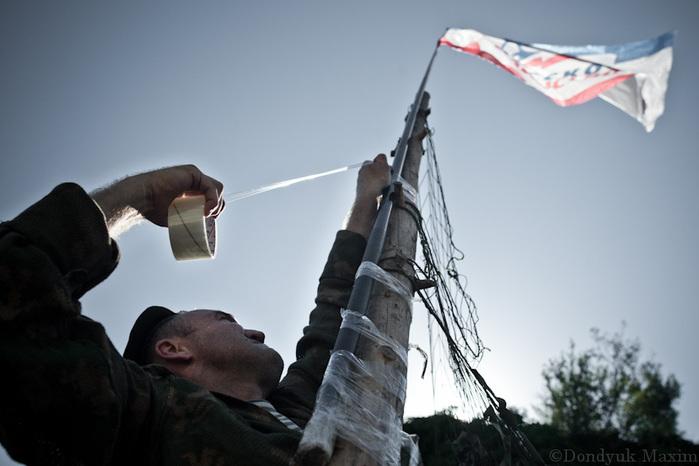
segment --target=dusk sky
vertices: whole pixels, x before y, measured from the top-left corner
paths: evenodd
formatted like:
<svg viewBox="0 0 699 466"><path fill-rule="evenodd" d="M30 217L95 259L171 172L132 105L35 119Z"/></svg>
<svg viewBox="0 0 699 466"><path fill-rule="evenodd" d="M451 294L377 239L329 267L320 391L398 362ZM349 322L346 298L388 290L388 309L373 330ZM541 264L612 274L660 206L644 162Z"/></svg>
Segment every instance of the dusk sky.
<svg viewBox="0 0 699 466"><path fill-rule="evenodd" d="M699 375L696 370L699 272L699 155L697 60L699 5L696 1L619 0L614 2L506 1L360 1L314 1L284 2L76 2L9 1L0 3L0 186L0 219L10 219L63 181L75 181L89 191L126 175L164 166L192 163L223 182L228 193L359 162L392 149L435 43L447 27L472 28L490 35L528 42L575 45L623 43L678 30L665 112L649 135L637 121L599 99L577 107L561 108L510 75L477 58L441 49L429 82L432 127L457 245L466 253L459 269L469 277L468 290L479 308L481 336L489 349L478 368L496 393L532 416L544 392L541 371L546 362L566 349L571 339L588 348L590 327L614 333L626 322L626 336L640 339L645 353L682 384L679 425L690 440L699 441ZM178 264L171 254L166 230L141 223L119 239L122 262L110 278L83 298L83 313L103 323L116 347L123 351L132 322L145 307L157 303L175 309L209 308L230 311L247 327L260 329L289 364L313 303L317 280L333 238L352 202L355 170L229 204L220 219L217 259ZM423 360L412 351L406 416L427 415L457 402L418 377ZM426 340L426 313L416 305L411 340L423 346ZM0 464L13 464L0 449Z"/></svg>

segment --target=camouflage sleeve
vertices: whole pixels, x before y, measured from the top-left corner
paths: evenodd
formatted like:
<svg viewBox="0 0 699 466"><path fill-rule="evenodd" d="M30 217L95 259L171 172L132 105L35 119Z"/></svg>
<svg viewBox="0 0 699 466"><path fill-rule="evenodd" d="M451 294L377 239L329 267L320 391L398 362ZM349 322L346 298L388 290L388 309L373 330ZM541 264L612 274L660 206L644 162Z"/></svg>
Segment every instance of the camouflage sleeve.
<svg viewBox="0 0 699 466"><path fill-rule="evenodd" d="M303 335L297 345L297 361L290 366L287 374L281 382L277 390L270 399L277 409L289 417L302 427L306 424L313 410L316 394L321 382L341 323L340 308L346 306L353 286L355 273L361 261L367 241L362 235L344 230L338 232L326 264L320 278L316 299L316 305L310 314L309 325L304 328Z"/></svg>
<svg viewBox="0 0 699 466"><path fill-rule="evenodd" d="M138 426L129 425L130 411L146 412L148 404L148 380L139 369L124 361L115 350L100 324L80 315L79 297L106 278L118 263L118 249L109 237L102 213L87 194L76 184L62 184L10 222L0 224L0 366L3 376L0 386L0 440L14 460L29 464L108 464L121 456L119 445L134 441Z"/></svg>

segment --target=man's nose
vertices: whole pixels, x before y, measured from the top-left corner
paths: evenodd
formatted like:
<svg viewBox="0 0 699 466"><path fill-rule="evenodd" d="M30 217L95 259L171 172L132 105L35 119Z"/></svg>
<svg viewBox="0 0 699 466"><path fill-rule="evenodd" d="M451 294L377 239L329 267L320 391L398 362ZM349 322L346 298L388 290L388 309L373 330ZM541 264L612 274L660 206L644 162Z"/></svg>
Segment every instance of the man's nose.
<svg viewBox="0 0 699 466"><path fill-rule="evenodd" d="M262 343L264 343L265 339L265 334L262 332L257 330L245 329L244 331L244 335L249 338L253 339Z"/></svg>

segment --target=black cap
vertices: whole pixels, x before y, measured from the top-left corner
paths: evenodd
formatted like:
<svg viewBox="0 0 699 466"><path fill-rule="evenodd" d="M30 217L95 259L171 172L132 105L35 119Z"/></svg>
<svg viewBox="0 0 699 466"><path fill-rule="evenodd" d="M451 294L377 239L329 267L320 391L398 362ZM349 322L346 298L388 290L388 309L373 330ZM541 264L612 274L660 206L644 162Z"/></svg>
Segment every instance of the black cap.
<svg viewBox="0 0 699 466"><path fill-rule="evenodd" d="M148 350L147 346L158 328L162 326L166 321L177 315L172 311L162 306L150 306L142 312L132 327L126 347L123 354L124 358L132 360L142 365L148 364Z"/></svg>

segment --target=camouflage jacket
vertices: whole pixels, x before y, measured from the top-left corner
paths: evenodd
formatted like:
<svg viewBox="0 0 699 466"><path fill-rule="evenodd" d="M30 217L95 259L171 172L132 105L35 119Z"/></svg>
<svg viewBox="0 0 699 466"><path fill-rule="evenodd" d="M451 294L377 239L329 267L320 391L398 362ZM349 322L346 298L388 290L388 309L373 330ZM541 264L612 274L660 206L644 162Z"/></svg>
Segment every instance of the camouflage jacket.
<svg viewBox="0 0 699 466"><path fill-rule="evenodd" d="M109 340L102 325L82 315L79 300L83 294L106 278L116 267L119 256L116 244L109 238L103 215L88 195L76 184L63 184L14 219L0 226L0 440L14 460L33 465L286 465L295 451L301 435L288 429L265 410L244 401L210 392L155 365L143 367L122 358ZM362 235L340 230L321 276L314 310L297 346L297 359L268 400L282 413L303 428L312 414L315 398L340 324L339 308L345 305L366 243Z"/></svg>

